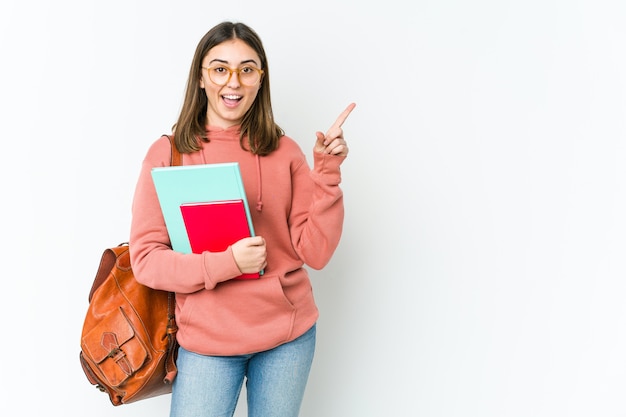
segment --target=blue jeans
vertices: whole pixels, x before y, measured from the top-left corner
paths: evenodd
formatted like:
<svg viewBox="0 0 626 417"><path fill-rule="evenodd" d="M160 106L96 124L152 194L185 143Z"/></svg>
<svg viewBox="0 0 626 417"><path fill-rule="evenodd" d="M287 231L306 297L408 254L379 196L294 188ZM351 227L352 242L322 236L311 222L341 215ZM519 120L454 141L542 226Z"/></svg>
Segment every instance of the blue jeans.
<svg viewBox="0 0 626 417"><path fill-rule="evenodd" d="M236 356L208 356L196 354L179 347L177 361L178 373L173 383L170 417L233 417L244 379L246 378L248 417L294 417L298 416L314 354L316 337L316 325L295 340L270 350L252 354Z"/></svg>

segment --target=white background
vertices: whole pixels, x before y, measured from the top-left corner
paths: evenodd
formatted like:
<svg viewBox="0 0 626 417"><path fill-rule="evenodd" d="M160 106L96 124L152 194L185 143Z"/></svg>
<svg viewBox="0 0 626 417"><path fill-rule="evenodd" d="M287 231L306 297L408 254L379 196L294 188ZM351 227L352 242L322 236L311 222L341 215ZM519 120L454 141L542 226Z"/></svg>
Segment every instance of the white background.
<svg viewBox="0 0 626 417"><path fill-rule="evenodd" d="M343 127L352 152L343 166L346 218L343 240L328 268L311 276L321 313L316 356L301 417L368 416L480 417L626 416L626 183L626 3L620 0L498 0L274 1L4 0L0 6L2 161L2 283L3 303L0 409L1 415L168 416L169 395L116 408L88 382L79 365L80 334L90 288L102 251L127 239L132 195L141 160L149 145L175 122L195 45L208 29L226 18L248 23L262 36L270 61L273 104L278 123L310 154L317 129L325 131L350 101L358 105ZM244 403L235 416L246 416Z"/></svg>

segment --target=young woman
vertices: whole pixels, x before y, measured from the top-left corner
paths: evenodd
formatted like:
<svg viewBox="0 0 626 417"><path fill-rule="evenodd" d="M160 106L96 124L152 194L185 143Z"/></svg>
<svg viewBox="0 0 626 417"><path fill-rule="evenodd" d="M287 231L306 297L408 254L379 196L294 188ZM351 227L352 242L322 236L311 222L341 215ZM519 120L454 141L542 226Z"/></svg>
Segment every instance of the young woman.
<svg viewBox="0 0 626 417"><path fill-rule="evenodd" d="M182 254L172 250L151 175L151 168L170 165L170 141L164 136L155 141L145 156L135 191L130 241L132 266L138 281L150 287L176 293L179 350L177 360L178 372L172 391L171 417L212 416L233 416L244 379L246 383L249 416L293 417L298 415L314 353L317 310L305 265L319 270L328 263L340 240L344 214L340 167L349 152L340 127L355 106L350 104L326 133L317 132L313 148L313 170L309 166L301 149L274 121L271 104L268 62L261 40L251 28L241 23L223 22L213 28L200 40L191 64L183 106L173 131L176 146L183 155L183 165L231 162L239 162L256 236L242 239L221 252L205 252L201 254ZM264 270L260 279L235 279L243 273L254 273Z"/></svg>

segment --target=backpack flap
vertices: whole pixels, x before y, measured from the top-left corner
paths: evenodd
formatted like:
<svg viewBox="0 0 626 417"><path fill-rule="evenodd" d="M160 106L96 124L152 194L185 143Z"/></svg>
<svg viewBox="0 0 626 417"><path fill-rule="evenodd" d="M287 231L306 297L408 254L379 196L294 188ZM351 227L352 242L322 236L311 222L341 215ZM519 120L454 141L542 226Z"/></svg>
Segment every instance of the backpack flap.
<svg viewBox="0 0 626 417"><path fill-rule="evenodd" d="M141 367L148 357L148 351L135 334L134 329L120 307L107 316L90 331L83 336L81 344L84 355L96 365L102 376L111 386L118 387Z"/></svg>

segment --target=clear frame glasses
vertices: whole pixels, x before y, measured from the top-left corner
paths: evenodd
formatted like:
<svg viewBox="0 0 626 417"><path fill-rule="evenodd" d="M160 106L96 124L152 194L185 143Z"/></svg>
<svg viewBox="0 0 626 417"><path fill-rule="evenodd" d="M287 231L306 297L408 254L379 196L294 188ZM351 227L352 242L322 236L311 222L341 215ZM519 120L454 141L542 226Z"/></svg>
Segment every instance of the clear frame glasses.
<svg viewBox="0 0 626 417"><path fill-rule="evenodd" d="M231 79L233 73L236 73L241 84L248 86L253 86L258 84L264 74L264 70L251 66L245 66L234 69L221 65L214 66L201 68L206 69L210 80L215 84L219 86L225 86Z"/></svg>

